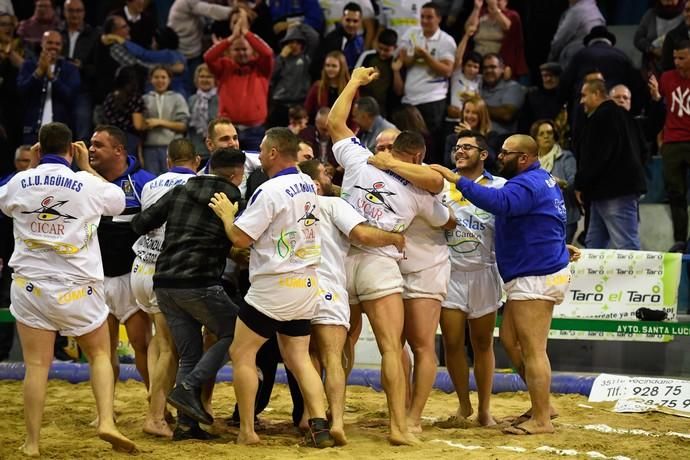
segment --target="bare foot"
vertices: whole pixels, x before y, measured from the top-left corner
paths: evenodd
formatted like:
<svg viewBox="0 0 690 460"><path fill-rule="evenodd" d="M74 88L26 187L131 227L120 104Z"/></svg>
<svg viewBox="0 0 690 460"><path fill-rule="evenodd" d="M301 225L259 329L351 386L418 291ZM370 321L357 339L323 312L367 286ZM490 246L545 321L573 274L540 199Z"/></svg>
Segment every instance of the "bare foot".
<svg viewBox="0 0 690 460"><path fill-rule="evenodd" d="M448 418L448 419L435 422L433 426L444 429L465 429L475 427L476 423L466 418L453 415Z"/></svg>
<svg viewBox="0 0 690 460"><path fill-rule="evenodd" d="M518 425L523 423L531 419L532 415L532 408L531 408L519 416L509 416L502 420L504 422L508 422L514 425ZM559 415L555 408L551 404L550 409L550 417L552 420L558 417Z"/></svg>
<svg viewBox="0 0 690 460"><path fill-rule="evenodd" d="M116 429L100 429L99 427L98 434L99 438L111 444L113 449L113 450L121 452L132 453L133 454L137 452L136 444L123 435Z"/></svg>
<svg viewBox="0 0 690 460"><path fill-rule="evenodd" d="M477 420L480 425L484 427L491 427L496 425L497 423L493 416L492 417L490 413L479 413L477 417Z"/></svg>
<svg viewBox="0 0 690 460"><path fill-rule="evenodd" d="M329 431L332 437L334 438L336 447L337 446L343 446L347 444L347 439L343 428L341 427L331 427Z"/></svg>
<svg viewBox="0 0 690 460"><path fill-rule="evenodd" d="M172 438L173 433L165 420L156 420L152 418L147 418L143 425L142 431L148 434L161 437Z"/></svg>
<svg viewBox="0 0 690 460"><path fill-rule="evenodd" d="M20 446L19 450L24 456L33 457L39 457L40 455L39 449L38 446L30 447L28 447L25 443Z"/></svg>
<svg viewBox="0 0 690 460"><path fill-rule="evenodd" d="M407 421L408 431L411 433L415 434L419 434L423 432L421 422L421 420L415 420L408 418Z"/></svg>
<svg viewBox="0 0 690 460"><path fill-rule="evenodd" d="M502 430L504 434L523 435L543 434L554 433L555 431L553 425L550 421L546 424L541 425L537 424L534 420L530 419L528 421L518 425L512 425L507 427Z"/></svg>
<svg viewBox="0 0 690 460"><path fill-rule="evenodd" d="M474 413L471 404L463 405L462 403L458 408L458 409L456 413L456 417L460 419L469 419L470 416Z"/></svg>
<svg viewBox="0 0 690 460"><path fill-rule="evenodd" d="M419 444L422 442L413 434L408 432L404 433L396 432L392 432L389 436L389 442L393 445L406 446L410 446Z"/></svg>
<svg viewBox="0 0 690 460"><path fill-rule="evenodd" d="M248 445L254 445L260 443L260 439L258 435L254 432L247 434L240 432L237 438L237 444Z"/></svg>
<svg viewBox="0 0 690 460"><path fill-rule="evenodd" d="M298 429L303 433L307 432L310 428L309 425L308 420L303 417L300 421L298 425Z"/></svg>

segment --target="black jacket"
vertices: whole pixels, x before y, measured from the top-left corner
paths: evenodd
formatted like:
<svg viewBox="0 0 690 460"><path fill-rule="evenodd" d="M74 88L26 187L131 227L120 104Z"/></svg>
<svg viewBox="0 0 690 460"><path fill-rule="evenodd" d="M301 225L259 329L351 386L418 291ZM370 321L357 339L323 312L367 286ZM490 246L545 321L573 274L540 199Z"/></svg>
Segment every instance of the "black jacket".
<svg viewBox="0 0 690 460"><path fill-rule="evenodd" d="M215 192L224 192L232 202L240 201L241 196L238 188L219 177L210 175L192 177L186 184L175 187L152 206L143 211L132 220L132 227L135 232L142 235L166 223L165 239L156 266L156 272L153 278L154 288L195 288L219 285L231 244L226 235L222 222L207 205Z"/></svg>
<svg viewBox="0 0 690 460"><path fill-rule="evenodd" d="M575 190L582 191L589 200L609 199L632 194L642 194L646 192L646 180L642 162L644 145L639 128L631 115L611 100L606 100L586 120L578 137L575 141L578 154L577 172L575 179Z"/></svg>

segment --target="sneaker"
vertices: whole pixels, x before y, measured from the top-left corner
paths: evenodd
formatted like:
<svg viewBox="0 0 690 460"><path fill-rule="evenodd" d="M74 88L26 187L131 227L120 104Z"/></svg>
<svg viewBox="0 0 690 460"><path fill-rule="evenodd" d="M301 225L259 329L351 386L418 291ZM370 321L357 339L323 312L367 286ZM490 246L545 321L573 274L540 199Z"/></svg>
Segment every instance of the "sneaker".
<svg viewBox="0 0 690 460"><path fill-rule="evenodd" d="M328 421L324 418L313 418L308 421L309 425L309 429L305 436L305 440L307 445L318 448L334 447L335 442L334 438L330 435Z"/></svg>
<svg viewBox="0 0 690 460"><path fill-rule="evenodd" d="M675 242L667 252L672 253L683 253L685 252L687 243L682 241L677 241L679 242Z"/></svg>
<svg viewBox="0 0 690 460"><path fill-rule="evenodd" d="M219 436L208 432L204 430L197 425L191 426L178 424L173 433L172 441L180 441L193 439L198 440L211 440L218 439Z"/></svg>
<svg viewBox="0 0 690 460"><path fill-rule="evenodd" d="M211 425L213 422L213 418L204 408L200 398L200 390L192 388L189 389L185 388L184 383L176 386L169 394L167 398L167 402L187 416L200 423Z"/></svg>

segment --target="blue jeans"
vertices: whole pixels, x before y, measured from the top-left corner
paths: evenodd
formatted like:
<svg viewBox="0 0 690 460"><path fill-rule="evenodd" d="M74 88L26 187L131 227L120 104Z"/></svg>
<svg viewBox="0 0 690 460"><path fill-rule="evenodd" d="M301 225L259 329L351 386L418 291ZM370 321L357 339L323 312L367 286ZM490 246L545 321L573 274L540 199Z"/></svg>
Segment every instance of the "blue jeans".
<svg viewBox="0 0 690 460"><path fill-rule="evenodd" d="M590 220L586 238L586 248L591 249L619 249L640 250L639 225L639 195L627 195L615 198L603 200L592 200L590 206Z"/></svg>
<svg viewBox="0 0 690 460"><path fill-rule="evenodd" d="M163 146L145 146L143 150L144 168L156 176L167 171L168 170L167 163L167 147Z"/></svg>
<svg viewBox="0 0 690 460"><path fill-rule="evenodd" d="M220 285L207 287L186 289L156 288L155 292L160 308L167 322L180 358L176 384L184 383L188 387L199 389L206 382L215 378L218 371L229 360L228 351L233 338L238 309ZM202 325L218 338L217 342L204 353L203 348Z"/></svg>
<svg viewBox="0 0 690 460"><path fill-rule="evenodd" d="M238 128L238 136L241 149L247 151L259 151L259 147L262 140L265 134L265 129L264 125L258 125L260 126L250 127L240 130Z"/></svg>

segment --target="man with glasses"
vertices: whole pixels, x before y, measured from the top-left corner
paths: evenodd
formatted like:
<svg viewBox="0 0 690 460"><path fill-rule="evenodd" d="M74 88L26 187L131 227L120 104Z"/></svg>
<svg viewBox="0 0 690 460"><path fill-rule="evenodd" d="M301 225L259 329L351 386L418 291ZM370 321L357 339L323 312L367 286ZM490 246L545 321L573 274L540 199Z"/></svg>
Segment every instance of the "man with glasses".
<svg viewBox="0 0 690 460"><path fill-rule="evenodd" d="M445 428L460 428L465 426L473 410L469 397L469 370L465 348L465 324L469 319L470 337L474 355L474 372L479 398L477 420L481 426L490 426L496 423L490 412L490 400L495 359L493 349L493 333L495 325L496 312L502 304L502 283L497 267L494 247L495 221L494 215L478 207L465 196L454 183L448 183L444 191L443 199L456 216L457 226L446 232L447 250L452 265L447 297L442 305L440 321L448 371L458 397L459 405L456 415L436 425ZM457 144L452 149L458 173L472 182L488 188L500 188L506 183L505 179L493 176L483 168L488 154L488 146L485 138L481 133L473 131L459 132Z"/></svg>
<svg viewBox="0 0 690 460"><path fill-rule="evenodd" d="M501 332L501 338L514 366L524 378L530 395L532 408L508 427L504 429L504 433L520 435L553 432L549 399L551 372L546 347L554 305L561 303L568 288L570 279L568 250L565 243L566 209L560 189L554 178L539 166L537 143L527 135L514 135L507 138L499 155L500 174L508 180L501 189L484 187L473 180L439 165L431 166L455 185L457 190L476 206L495 215L495 253L499 272L504 282L507 298Z"/></svg>

